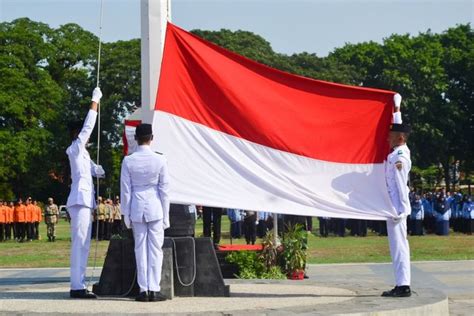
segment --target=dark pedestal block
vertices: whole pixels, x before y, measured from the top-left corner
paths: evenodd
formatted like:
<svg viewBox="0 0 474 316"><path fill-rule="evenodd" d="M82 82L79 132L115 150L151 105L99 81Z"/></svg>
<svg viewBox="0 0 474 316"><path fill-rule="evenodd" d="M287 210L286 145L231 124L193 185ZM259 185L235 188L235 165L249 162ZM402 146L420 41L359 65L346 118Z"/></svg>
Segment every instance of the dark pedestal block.
<svg viewBox="0 0 474 316"><path fill-rule="evenodd" d="M184 236L194 237L195 231L195 223L196 221L194 213L190 213L189 210L188 205L176 204L171 204L170 207L169 217L170 221L170 226L165 232L165 237L186 237Z"/></svg>
<svg viewBox="0 0 474 316"><path fill-rule="evenodd" d="M216 254L221 271L222 275L224 279L235 279L239 273L239 269L237 264L226 262L226 256L230 253L227 251L216 251Z"/></svg>
<svg viewBox="0 0 474 316"><path fill-rule="evenodd" d="M172 246L171 239L165 237L163 247L163 260L161 280L160 285L162 294L169 299L171 299L175 296L174 291L173 281L174 277L173 272L173 250Z"/></svg>
<svg viewBox="0 0 474 316"><path fill-rule="evenodd" d="M162 270L161 293L170 299L174 296L199 296L216 297L229 296L229 286L225 285L213 245L210 238L175 238L165 237L163 248L164 257ZM111 239L99 282L93 285L93 292L100 296L136 296L139 291L135 272L136 268L133 238ZM194 283L188 285L195 275ZM176 256L172 253L176 247ZM178 272L181 281L178 280Z"/></svg>
<svg viewBox="0 0 474 316"><path fill-rule="evenodd" d="M226 297L230 296L229 290L229 286L224 284L224 282L213 244L210 238L195 238L196 250L197 271L196 278L194 285L194 295L197 296L220 297Z"/></svg>
<svg viewBox="0 0 474 316"><path fill-rule="evenodd" d="M99 282L93 285L93 292L100 296L135 296L139 294L139 289L136 277L136 264L134 250L134 241L129 231L122 233L122 239L111 239ZM163 260L161 285L161 293L171 300L173 296L174 291L173 286L173 253L171 240L165 238L163 246Z"/></svg>
<svg viewBox="0 0 474 316"><path fill-rule="evenodd" d="M112 239L109 244L107 254L102 271L99 282L93 285L93 292L100 296L134 296L138 294L139 290L136 281L136 263L134 253L134 243L133 239Z"/></svg>
<svg viewBox="0 0 474 316"><path fill-rule="evenodd" d="M193 237L176 237L170 239L174 244L173 250L175 250L174 257L174 286L175 296L179 296L190 297L194 296L194 283L193 281L195 277L195 248L194 246L195 242Z"/></svg>

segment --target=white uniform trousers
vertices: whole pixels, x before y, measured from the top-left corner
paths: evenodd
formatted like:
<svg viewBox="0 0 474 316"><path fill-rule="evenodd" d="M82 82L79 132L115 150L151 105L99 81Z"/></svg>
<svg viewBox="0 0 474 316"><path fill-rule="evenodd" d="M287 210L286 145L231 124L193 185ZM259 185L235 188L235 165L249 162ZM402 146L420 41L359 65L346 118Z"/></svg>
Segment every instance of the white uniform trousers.
<svg viewBox="0 0 474 316"><path fill-rule="evenodd" d="M68 210L71 220L71 244L70 267L70 271L71 277L70 282L71 290L79 290L86 289L86 271L90 247L92 222L91 219L91 209L81 205L75 205L68 208Z"/></svg>
<svg viewBox="0 0 474 316"><path fill-rule="evenodd" d="M160 286L161 276L163 257L163 253L162 249L164 238L163 220L159 220L146 223L148 222L133 222L132 224L135 246L135 253L137 268L137 280L140 288L140 292L149 291L153 291L160 292Z"/></svg>
<svg viewBox="0 0 474 316"><path fill-rule="evenodd" d="M395 281L397 286L410 286L411 281L410 260L410 253L409 244L407 238L407 219L405 218L396 223L390 219L387 220L387 232L393 268L394 269Z"/></svg>

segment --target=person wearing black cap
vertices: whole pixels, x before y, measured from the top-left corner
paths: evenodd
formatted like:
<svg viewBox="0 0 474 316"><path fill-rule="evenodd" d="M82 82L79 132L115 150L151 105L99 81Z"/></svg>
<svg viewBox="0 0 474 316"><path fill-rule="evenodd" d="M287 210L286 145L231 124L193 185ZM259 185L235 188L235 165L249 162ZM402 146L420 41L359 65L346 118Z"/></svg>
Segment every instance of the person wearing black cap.
<svg viewBox="0 0 474 316"><path fill-rule="evenodd" d="M92 176L104 177L105 173L103 169L100 165L96 165L91 159L86 146L96 123L98 103L103 95L98 87L93 90L92 102L88 113L84 122L75 121L68 124L72 142L66 151L69 158L72 182L69 197L68 195L67 206L68 212L71 218L71 250L70 263L71 283L70 298L96 298L96 296L88 291L86 285L86 270L89 252L91 235L91 215L92 211L95 207L95 200Z"/></svg>
<svg viewBox="0 0 474 316"><path fill-rule="evenodd" d="M162 248L164 240L164 230L170 226L169 217L170 204L168 195L169 187L169 178L166 158L161 154L152 151L150 145L153 137L151 124L141 124L136 128L135 135L138 146L137 150L130 155L125 157L122 163L121 176L121 207L123 219L127 228L132 228L135 242L135 253L137 268L137 282L141 291L135 300L144 302L151 301L162 301L167 299L160 292L161 273L163 258Z"/></svg>
<svg viewBox="0 0 474 316"><path fill-rule="evenodd" d="M396 285L392 290L383 292L381 296L390 297L407 297L411 296L410 282L411 282L410 262L410 251L407 236L407 217L411 211L409 198L408 177L411 166L410 151L406 144L411 127L402 123L401 116L399 108L401 97L396 107L393 123L390 129L388 140L392 151L388 156L385 165L385 175L387 187L391 202L399 215L395 218L387 220L387 232L389 241L389 245L395 277Z"/></svg>

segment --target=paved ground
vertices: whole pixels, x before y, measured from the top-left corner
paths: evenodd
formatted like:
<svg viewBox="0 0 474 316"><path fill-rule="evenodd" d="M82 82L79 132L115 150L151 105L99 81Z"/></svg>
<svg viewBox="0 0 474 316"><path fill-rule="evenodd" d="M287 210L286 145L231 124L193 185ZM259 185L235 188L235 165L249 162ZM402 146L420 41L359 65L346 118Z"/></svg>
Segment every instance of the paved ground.
<svg viewBox="0 0 474 316"><path fill-rule="evenodd" d="M248 314L248 310L270 309L273 313L285 315L303 312L310 314L324 314L349 312L355 307L365 306L369 308L382 303L387 309L394 305L401 305L399 300L379 300L380 291L393 287L393 278L390 264L330 264L326 265L312 265L308 267L309 280L301 281L285 281L271 282L257 281L252 284L245 280L229 280L234 299L222 298L212 299L212 303L222 311L239 310L244 314ZM63 302L60 309L60 313L75 312L87 312L85 301L63 300L67 298L69 269L0 269L0 311L13 311L15 306L25 304L24 309L41 313L49 310L48 304ZM436 289L446 294L449 298L450 315L471 315L474 308L474 261L454 261L452 262L417 262L412 264L412 287L416 293L408 300L403 301L406 307L421 301L430 304L436 292L429 289ZM203 303L202 299L192 298L179 298L159 305L159 310L177 313L182 312L189 312L189 306L193 306L192 311L207 314L215 308ZM150 305L139 305L132 301L122 300L112 306L119 306L116 312L150 312ZM93 303L95 312L115 312L101 300ZM95 276L99 275L101 270L95 270ZM31 304L37 304L33 310Z"/></svg>
<svg viewBox="0 0 474 316"><path fill-rule="evenodd" d="M449 299L449 303L450 315L474 315L474 261L429 261L427 262L412 262L412 288L415 292L419 289L424 288L429 288L436 289L446 294ZM378 287L384 286L388 289L394 283L394 279L391 264L329 264L327 265L311 265L309 272L310 279L316 279L329 286L337 284L343 287L353 289L356 283L359 293L363 293L365 288Z"/></svg>

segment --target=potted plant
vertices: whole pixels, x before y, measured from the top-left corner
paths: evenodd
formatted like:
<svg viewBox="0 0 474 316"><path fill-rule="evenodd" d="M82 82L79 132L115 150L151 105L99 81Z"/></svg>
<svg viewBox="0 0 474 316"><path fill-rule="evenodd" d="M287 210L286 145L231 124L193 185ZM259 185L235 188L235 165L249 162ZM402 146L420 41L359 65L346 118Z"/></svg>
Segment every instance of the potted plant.
<svg viewBox="0 0 474 316"><path fill-rule="evenodd" d="M306 251L307 247L307 234L302 225L298 224L294 225L288 225L287 230L283 235L283 255L285 270L289 279L298 280L302 280L304 277L307 255Z"/></svg>

